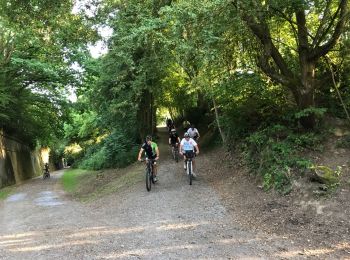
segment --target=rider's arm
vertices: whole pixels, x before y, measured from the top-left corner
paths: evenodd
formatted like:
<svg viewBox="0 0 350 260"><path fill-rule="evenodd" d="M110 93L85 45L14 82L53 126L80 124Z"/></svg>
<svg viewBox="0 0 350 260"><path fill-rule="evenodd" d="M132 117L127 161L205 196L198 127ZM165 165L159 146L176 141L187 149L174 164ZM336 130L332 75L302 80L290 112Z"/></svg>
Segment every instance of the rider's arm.
<svg viewBox="0 0 350 260"><path fill-rule="evenodd" d="M159 149L157 145L156 150L157 157L154 159L158 160L159 158Z"/></svg>
<svg viewBox="0 0 350 260"><path fill-rule="evenodd" d="M199 153L199 149L198 145L195 145L196 151L197 156Z"/></svg>
<svg viewBox="0 0 350 260"><path fill-rule="evenodd" d="M169 146L171 143L171 138L169 136Z"/></svg>
<svg viewBox="0 0 350 260"><path fill-rule="evenodd" d="M182 143L180 141L180 145L179 152L182 156L183 155L182 151L182 147L183 147Z"/></svg>
<svg viewBox="0 0 350 260"><path fill-rule="evenodd" d="M141 148L138 155L138 161L141 161L141 157L144 150L145 149Z"/></svg>

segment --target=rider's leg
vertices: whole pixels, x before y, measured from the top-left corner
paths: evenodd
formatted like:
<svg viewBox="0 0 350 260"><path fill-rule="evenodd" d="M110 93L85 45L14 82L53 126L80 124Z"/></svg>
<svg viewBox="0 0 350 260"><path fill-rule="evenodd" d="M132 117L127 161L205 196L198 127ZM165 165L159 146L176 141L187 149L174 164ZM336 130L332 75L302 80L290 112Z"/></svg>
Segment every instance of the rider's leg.
<svg viewBox="0 0 350 260"><path fill-rule="evenodd" d="M154 161L153 168L153 172L154 176L157 176L157 166L155 162Z"/></svg>

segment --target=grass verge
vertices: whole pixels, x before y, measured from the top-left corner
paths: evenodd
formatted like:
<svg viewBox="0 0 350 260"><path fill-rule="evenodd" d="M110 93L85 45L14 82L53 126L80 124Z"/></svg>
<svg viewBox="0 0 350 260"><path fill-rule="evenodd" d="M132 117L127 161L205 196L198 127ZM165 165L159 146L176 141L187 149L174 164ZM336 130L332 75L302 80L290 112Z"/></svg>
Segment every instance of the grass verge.
<svg viewBox="0 0 350 260"><path fill-rule="evenodd" d="M113 172L109 173L104 173L111 176L106 177L107 180L103 180L95 181L95 189L91 192L81 192L79 197L82 202L88 202L93 201L97 199L117 192L122 189L129 187L143 180L144 178L143 171L143 167L142 170L134 169L129 170L131 171L125 172L121 172L117 170ZM102 173L98 176L103 176Z"/></svg>
<svg viewBox="0 0 350 260"><path fill-rule="evenodd" d="M61 182L65 191L69 193L75 193L79 186L80 179L85 175L85 179L91 172L90 172L86 170L78 169L71 169L66 171L62 177Z"/></svg>
<svg viewBox="0 0 350 260"><path fill-rule="evenodd" d="M13 192L15 187L14 186L11 186L7 187L0 189L0 200L4 200Z"/></svg>
<svg viewBox="0 0 350 260"><path fill-rule="evenodd" d="M134 165L121 169L112 169L97 171L92 171L77 169L66 171L62 178L62 183L64 190L70 194L75 198L83 202L90 202L118 191L124 188L129 187L143 180L144 175L143 174L144 169L143 165Z"/></svg>

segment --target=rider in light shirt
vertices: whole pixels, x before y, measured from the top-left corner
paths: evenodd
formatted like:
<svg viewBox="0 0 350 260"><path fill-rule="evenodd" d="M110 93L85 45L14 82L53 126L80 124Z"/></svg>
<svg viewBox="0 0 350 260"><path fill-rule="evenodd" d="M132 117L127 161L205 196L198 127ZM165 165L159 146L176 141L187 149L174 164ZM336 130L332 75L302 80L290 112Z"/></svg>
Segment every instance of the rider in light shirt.
<svg viewBox="0 0 350 260"><path fill-rule="evenodd" d="M187 131L188 135L189 133L190 138L194 139L196 142L200 136L197 128L195 128L195 127L192 123L191 126Z"/></svg>
<svg viewBox="0 0 350 260"><path fill-rule="evenodd" d="M184 137L181 141L180 146L180 154L184 156L184 168L186 171L186 164L185 162L186 158L186 154L195 153L197 156L199 153L199 149L197 144L191 137L190 139L189 133L185 132ZM192 160L194 170L196 170L194 156ZM195 173L193 171L193 176L196 177Z"/></svg>

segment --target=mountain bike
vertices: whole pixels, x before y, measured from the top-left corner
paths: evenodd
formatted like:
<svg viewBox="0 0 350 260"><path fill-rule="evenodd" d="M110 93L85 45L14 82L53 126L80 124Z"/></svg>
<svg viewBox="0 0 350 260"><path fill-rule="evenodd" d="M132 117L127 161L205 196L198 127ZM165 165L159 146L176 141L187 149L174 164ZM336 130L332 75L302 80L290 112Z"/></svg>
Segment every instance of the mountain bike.
<svg viewBox="0 0 350 260"><path fill-rule="evenodd" d="M43 175L43 179L51 178L50 177L50 173L48 169L44 169Z"/></svg>
<svg viewBox="0 0 350 260"><path fill-rule="evenodd" d="M179 150L178 143L174 144L171 144L172 148L172 154L173 158L177 163L179 159Z"/></svg>
<svg viewBox="0 0 350 260"><path fill-rule="evenodd" d="M151 189L152 184L156 183L155 182L154 177L153 167L153 163L156 161L153 159L145 159L140 161L142 162L146 160L146 187L147 191L150 191Z"/></svg>
<svg viewBox="0 0 350 260"><path fill-rule="evenodd" d="M189 185L192 185L193 175L193 165L192 161L195 154L193 151L185 151L185 158L186 170L189 180Z"/></svg>

